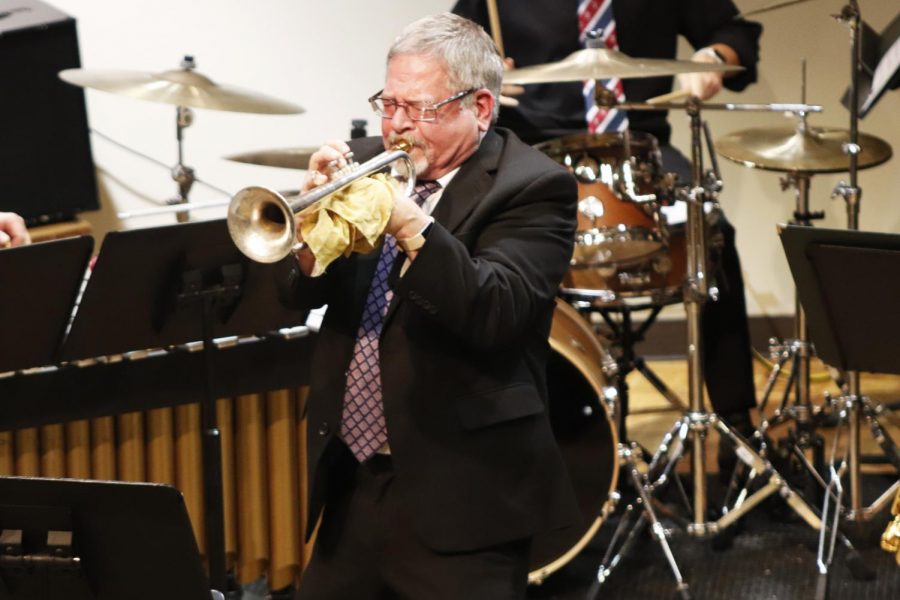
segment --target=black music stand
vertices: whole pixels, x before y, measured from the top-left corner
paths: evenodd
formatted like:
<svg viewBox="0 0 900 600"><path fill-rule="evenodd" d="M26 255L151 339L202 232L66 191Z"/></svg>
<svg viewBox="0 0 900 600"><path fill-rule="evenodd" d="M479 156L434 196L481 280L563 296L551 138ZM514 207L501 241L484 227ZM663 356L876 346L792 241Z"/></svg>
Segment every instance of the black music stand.
<svg viewBox="0 0 900 600"><path fill-rule="evenodd" d="M0 600L159 600L209 600L211 593L181 493L171 486L156 484L33 478L0 477Z"/></svg>
<svg viewBox="0 0 900 600"><path fill-rule="evenodd" d="M4 339L0 346L0 373L33 367L50 365L57 362L57 355L93 246L93 239L87 236L34 244L0 251L0 282L3 292L0 302L0 330Z"/></svg>
<svg viewBox="0 0 900 600"><path fill-rule="evenodd" d="M843 371L900 373L900 321L893 316L900 297L900 235L849 230L826 229L787 225L778 228L797 289L798 297L806 313L810 336L818 356L825 362ZM830 464L832 477L826 489L822 518L823 524L829 524L829 507L834 503L831 527L823 526L820 535L816 599L821 600L827 597L829 572L834 550L834 537L827 541L828 534L834 535L843 511L850 520L861 521L876 514L889 503L900 482L896 483L869 507L862 508L860 464L860 419L864 416L885 457L900 473L900 451L889 434L877 423L880 408L872 405L868 398L850 390L844 390L837 407L839 417ZM848 448L838 468L835 458L838 439L845 424L848 429ZM845 472L850 483L850 507L843 506L843 487L840 480Z"/></svg>
<svg viewBox="0 0 900 600"><path fill-rule="evenodd" d="M169 347L200 340L204 342L206 383L201 405L203 436L204 490L207 551L211 587L224 593L226 588L221 448L216 418L214 339L229 336L265 334L284 327L303 325L305 313L284 307L278 299L275 283L275 266L256 263L241 254L229 236L226 224L223 219L109 233L106 237L61 354L63 361L91 358L137 350Z"/></svg>
<svg viewBox="0 0 900 600"><path fill-rule="evenodd" d="M302 312L284 307L279 300L275 286L275 266L252 262L240 252L229 237L226 224L224 219L108 233L106 236L68 336L64 343L60 358L69 361L118 354L136 350L163 348L204 339L199 312L189 308L189 298L178 299L190 288L196 291L220 291L223 298L218 303L210 325L212 338L240 335L265 334L283 327L302 325L306 317Z"/></svg>
<svg viewBox="0 0 900 600"><path fill-rule="evenodd" d="M860 118L864 118L880 99L885 91L900 88L900 15L899 13L881 33L876 33L865 21L861 22L862 31L861 40L859 72L860 79L857 94ZM849 107L852 86L849 86L841 99L843 106Z"/></svg>
<svg viewBox="0 0 900 600"><path fill-rule="evenodd" d="M900 298L900 235L849 230L816 228L788 225L780 227L780 234L801 303L807 313L810 335L816 347L816 354L825 362L841 370L900 374L900 320L893 317Z"/></svg>

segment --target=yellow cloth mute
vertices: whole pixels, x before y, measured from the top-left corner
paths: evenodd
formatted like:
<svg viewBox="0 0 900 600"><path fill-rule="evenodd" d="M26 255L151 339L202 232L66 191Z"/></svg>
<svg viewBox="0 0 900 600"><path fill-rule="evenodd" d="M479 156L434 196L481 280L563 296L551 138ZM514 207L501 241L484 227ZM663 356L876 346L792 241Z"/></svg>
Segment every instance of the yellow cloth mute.
<svg viewBox="0 0 900 600"><path fill-rule="evenodd" d="M298 213L303 219L300 229L303 238L316 259L311 276L320 276L333 261L342 255L349 256L352 252L367 253L373 249L388 223L392 209L395 184L385 174L376 174L369 177L363 177Z"/></svg>

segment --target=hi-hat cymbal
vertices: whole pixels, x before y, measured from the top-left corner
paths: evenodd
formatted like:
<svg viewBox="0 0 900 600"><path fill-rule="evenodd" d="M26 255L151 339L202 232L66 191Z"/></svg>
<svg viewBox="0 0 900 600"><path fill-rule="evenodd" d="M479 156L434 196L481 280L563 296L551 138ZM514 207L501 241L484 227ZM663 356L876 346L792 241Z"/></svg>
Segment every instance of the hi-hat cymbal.
<svg viewBox="0 0 900 600"><path fill-rule="evenodd" d="M510 84L523 84L577 81L593 79L625 78L641 78L676 75L681 73L702 72L722 72L739 71L744 68L731 65L662 59L642 58L632 58L618 51L602 48L587 48L573 53L561 61L509 70L504 74L503 82Z"/></svg>
<svg viewBox="0 0 900 600"><path fill-rule="evenodd" d="M850 140L848 130L814 127L798 128L781 126L777 127L748 129L731 133L716 141L715 145L718 152L729 159L749 167L776 171L816 173L841 172L849 171L849 158L842 147ZM888 143L875 136L859 133L858 140L861 151L858 156L858 168L863 169L879 165L891 158L892 150Z"/></svg>
<svg viewBox="0 0 900 600"><path fill-rule="evenodd" d="M236 87L219 84L193 70L193 62L185 62L183 68L156 73L133 71L69 69L60 72L59 77L70 84L140 99L188 107L223 111L268 114L296 114L304 112L304 108L292 103Z"/></svg>
<svg viewBox="0 0 900 600"><path fill-rule="evenodd" d="M295 169L307 169L311 155L318 149L311 147L298 147L296 148L272 149L237 154L225 157L228 160L249 164Z"/></svg>

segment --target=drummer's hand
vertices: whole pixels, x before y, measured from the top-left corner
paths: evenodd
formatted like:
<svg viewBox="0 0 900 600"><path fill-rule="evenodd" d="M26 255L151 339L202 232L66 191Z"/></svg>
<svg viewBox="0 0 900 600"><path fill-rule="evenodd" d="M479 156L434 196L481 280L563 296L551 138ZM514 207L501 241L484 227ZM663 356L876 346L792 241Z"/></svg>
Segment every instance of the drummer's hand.
<svg viewBox="0 0 900 600"><path fill-rule="evenodd" d="M347 165L347 156L350 151L349 145L340 140L329 140L310 157L309 165L301 187L301 192L306 192L331 180L336 172Z"/></svg>
<svg viewBox="0 0 900 600"><path fill-rule="evenodd" d="M525 91L523 86L512 84L502 84L500 95L498 101L501 106L505 106L514 107L519 105L519 101L515 98L513 96L521 95ZM508 57L504 59L504 70L510 70L515 68L514 60Z"/></svg>
<svg viewBox="0 0 900 600"><path fill-rule="evenodd" d="M718 72L688 73L678 75L679 87L702 100L710 99L721 90L724 77L733 76L736 72L732 71L727 73ZM722 60L718 56L724 57L724 62L729 65L740 65L740 59L736 51L726 44L716 43L709 47L698 50L692 57L691 61L714 64L721 64Z"/></svg>
<svg viewBox="0 0 900 600"><path fill-rule="evenodd" d="M722 74L715 72L705 72L701 73L687 73L678 75L678 87L701 100L708 100L717 94L722 89ZM715 62L704 56L703 60L696 58L691 59L698 62Z"/></svg>
<svg viewBox="0 0 900 600"><path fill-rule="evenodd" d="M17 214L10 212L0 212L0 248L4 248L12 246L17 246L32 243L23 219Z"/></svg>

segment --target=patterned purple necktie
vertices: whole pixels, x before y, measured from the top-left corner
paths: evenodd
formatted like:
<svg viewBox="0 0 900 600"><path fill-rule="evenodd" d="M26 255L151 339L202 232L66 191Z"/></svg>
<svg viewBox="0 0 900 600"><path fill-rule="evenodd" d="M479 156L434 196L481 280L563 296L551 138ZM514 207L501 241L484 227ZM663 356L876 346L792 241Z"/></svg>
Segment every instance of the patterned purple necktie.
<svg viewBox="0 0 900 600"><path fill-rule="evenodd" d="M347 375L340 433L342 438L359 462L364 462L387 443L387 431L383 409L380 368L379 339L387 309L393 295L387 281L398 252L396 239L386 233L381 254L369 290L356 338L354 353ZM421 206L428 197L441 186L438 182L431 181L417 183L411 197Z"/></svg>

